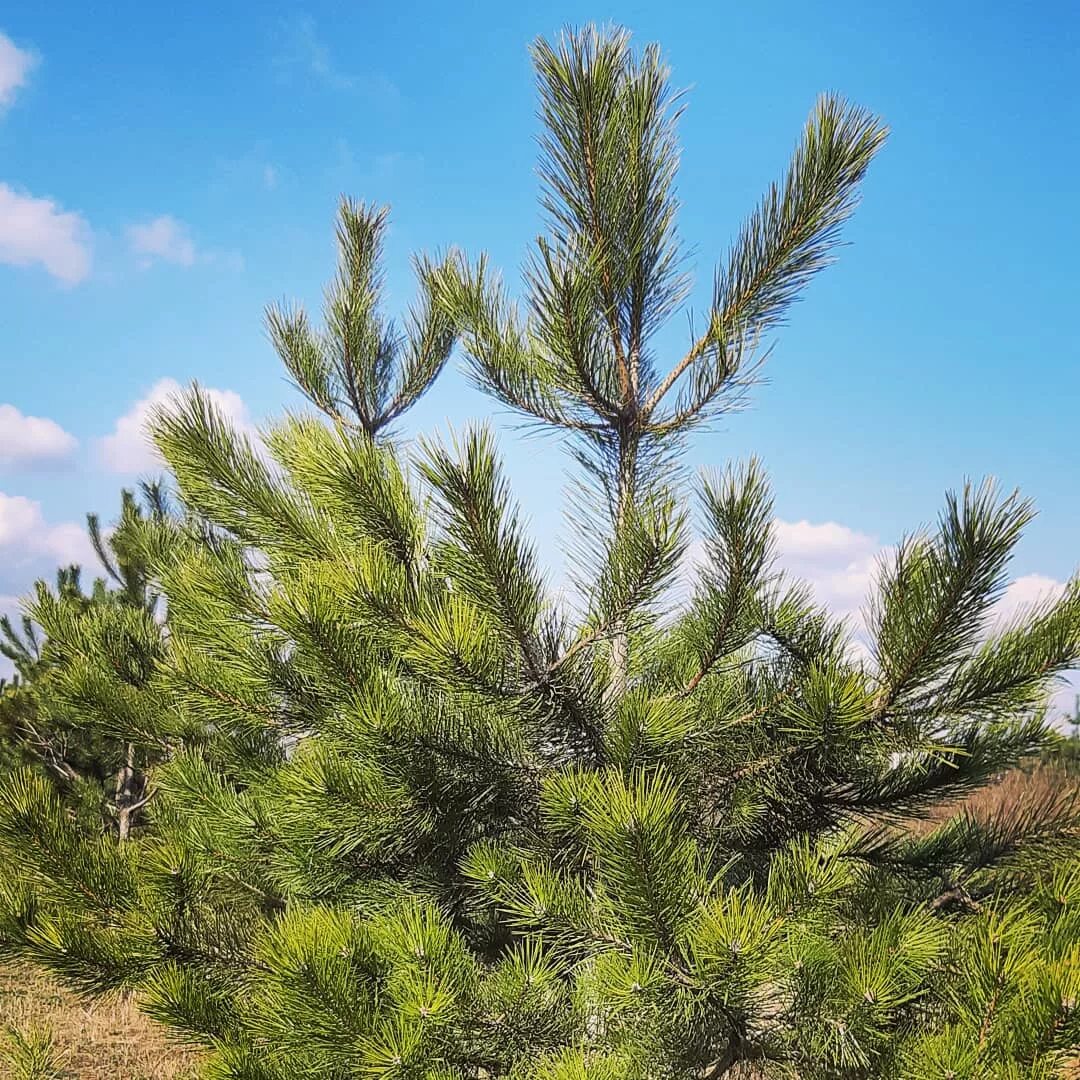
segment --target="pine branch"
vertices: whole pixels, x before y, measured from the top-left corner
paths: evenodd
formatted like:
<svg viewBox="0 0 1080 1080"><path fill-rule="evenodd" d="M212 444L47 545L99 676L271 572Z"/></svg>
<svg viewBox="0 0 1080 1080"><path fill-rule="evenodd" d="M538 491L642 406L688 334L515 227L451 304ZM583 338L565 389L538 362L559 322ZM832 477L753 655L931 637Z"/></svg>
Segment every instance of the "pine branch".
<svg viewBox="0 0 1080 1080"><path fill-rule="evenodd" d="M947 671L978 636L985 615L1004 589L1004 571L1020 534L1033 515L1031 505L1014 494L999 500L994 485L988 481L976 489L967 484L961 497L949 492L937 535L932 539L911 539L901 544L878 594L872 600L868 620L874 640L874 651L881 673L882 686L875 719L882 722L894 707L918 703L920 694L932 693Z"/></svg>
<svg viewBox="0 0 1080 1080"><path fill-rule="evenodd" d="M407 314L404 335L380 315L383 281L380 264L389 211L343 199L339 209L337 233L339 260L338 275L327 291L325 309L326 333L315 334L303 309L276 305L266 311L266 326L275 348L299 389L322 411L343 427L358 427L366 437L375 438L391 426L429 389L448 359L455 340L453 321L436 296L438 280L448 269L422 257L413 260L421 294L417 306Z"/></svg>
<svg viewBox="0 0 1080 1080"><path fill-rule="evenodd" d="M768 574L773 558L773 540L771 530L772 498L757 461L753 458L745 467L730 470L723 478L706 478L700 495L708 526L705 544L706 560L701 581L689 610L675 632L688 639L698 658L697 667L682 691L691 694L723 657L745 646L757 628L747 625L747 617Z"/></svg>
<svg viewBox="0 0 1080 1080"><path fill-rule="evenodd" d="M443 447L431 442L423 444L423 473L443 498L443 523L453 544L441 552L458 588L476 600L495 620L504 626L519 650L530 680L539 681L544 670L539 651L537 627L544 600L535 554L525 541L516 510L509 504L507 485L496 460L492 436L487 429L471 429L457 446L456 461Z"/></svg>
<svg viewBox="0 0 1080 1080"><path fill-rule="evenodd" d="M672 386L713 347L724 349L777 325L811 278L828 263L840 228L856 206L858 187L873 157L883 145L887 130L875 116L834 96L823 96L811 116L782 186L774 184L759 208L746 222L724 268L718 273L708 329L654 391L644 409L650 417Z"/></svg>

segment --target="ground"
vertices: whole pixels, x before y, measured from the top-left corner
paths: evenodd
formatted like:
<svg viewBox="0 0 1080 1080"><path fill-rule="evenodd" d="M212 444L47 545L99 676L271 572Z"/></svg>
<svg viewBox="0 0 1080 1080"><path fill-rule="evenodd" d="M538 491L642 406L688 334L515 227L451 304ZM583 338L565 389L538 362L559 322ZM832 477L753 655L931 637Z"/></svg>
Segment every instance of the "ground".
<svg viewBox="0 0 1080 1080"><path fill-rule="evenodd" d="M115 997L91 1003L84 1002L49 978L22 963L0 963L0 1038L13 1028L23 1033L50 1030L61 1062L63 1080L179 1080L192 1076L196 1056L166 1039L162 1029L141 1015L130 999ZM0 1073L6 1075L5 1064L0 1057Z"/></svg>

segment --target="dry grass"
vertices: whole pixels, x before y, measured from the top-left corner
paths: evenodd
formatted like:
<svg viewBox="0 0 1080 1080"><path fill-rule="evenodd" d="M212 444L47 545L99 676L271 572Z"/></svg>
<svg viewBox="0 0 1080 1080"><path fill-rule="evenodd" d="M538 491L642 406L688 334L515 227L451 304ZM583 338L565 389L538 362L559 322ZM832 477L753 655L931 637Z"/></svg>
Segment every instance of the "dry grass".
<svg viewBox="0 0 1080 1080"><path fill-rule="evenodd" d="M139 1013L130 999L114 997L88 1004L57 984L54 980L21 963L0 964L0 1035L9 1027L24 1032L46 1029L51 1031L56 1048L61 1052L66 1075L81 1080L180 1080L194 1075L195 1055L168 1040L161 1029Z"/></svg>
<svg viewBox="0 0 1080 1080"><path fill-rule="evenodd" d="M982 820L1007 817L1032 804L1045 804L1056 798L1064 800L1073 795L1080 797L1080 777L1057 764L1037 762L1025 768L1012 769L990 784L961 799L933 807L924 819L906 824L917 832L926 832L966 809Z"/></svg>

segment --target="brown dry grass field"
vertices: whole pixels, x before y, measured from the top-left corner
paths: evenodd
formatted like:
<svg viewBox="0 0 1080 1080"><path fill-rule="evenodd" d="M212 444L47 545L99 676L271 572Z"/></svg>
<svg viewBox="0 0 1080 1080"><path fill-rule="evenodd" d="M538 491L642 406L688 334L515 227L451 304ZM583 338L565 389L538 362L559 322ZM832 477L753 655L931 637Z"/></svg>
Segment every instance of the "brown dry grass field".
<svg viewBox="0 0 1080 1080"><path fill-rule="evenodd" d="M61 1058L65 1077L81 1080L178 1080L194 1075L195 1056L170 1042L156 1025L141 1015L130 999L114 997L88 1004L58 985L53 979L21 963L0 964L0 1037L11 1027L24 1033L49 1029ZM6 1068L0 1057L0 1074Z"/></svg>
<svg viewBox="0 0 1080 1080"><path fill-rule="evenodd" d="M48 1029L62 1058L66 1076L74 1080L178 1080L194 1076L198 1056L170 1042L158 1027L139 1014L132 1000L114 997L95 1003L84 1002L48 977L21 963L0 964L0 1036L10 1028L25 1032ZM1080 780L1053 766L1039 765L1027 771L1015 770L965 800L967 806L981 816L1014 810L1031 799L1040 799L1052 793L1080 789ZM961 808L963 803L937 808L923 826L928 829ZM1065 1075L1080 1078L1080 1068Z"/></svg>
<svg viewBox="0 0 1080 1080"><path fill-rule="evenodd" d="M987 819L1016 812L1024 806L1049 801L1056 797L1063 800L1074 794L1080 794L1080 776L1055 764L1039 763L1027 769L1015 769L1005 774L997 782L980 789L966 798L951 804L942 804L934 808L916 827L929 830L965 808L978 817Z"/></svg>

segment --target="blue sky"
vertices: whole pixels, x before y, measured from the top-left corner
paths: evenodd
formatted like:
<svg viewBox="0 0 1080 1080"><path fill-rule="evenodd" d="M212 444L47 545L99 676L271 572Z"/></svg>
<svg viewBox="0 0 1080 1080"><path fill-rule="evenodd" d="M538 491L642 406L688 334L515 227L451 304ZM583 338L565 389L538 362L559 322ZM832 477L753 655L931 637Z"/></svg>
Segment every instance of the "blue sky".
<svg viewBox="0 0 1080 1080"><path fill-rule="evenodd" d="M135 3L7 5L0 16L0 319L0 597L12 597L59 558L82 552L77 525L88 508L111 514L119 487L152 465L138 443L138 404L170 379L213 386L236 417L253 424L295 402L261 330L263 305L284 296L315 306L332 267L331 222L340 192L393 204L388 256L391 302L410 300L409 252L454 244L488 252L512 282L536 228L535 97L526 45L566 23L615 20L666 49L677 85L691 88L682 127L681 227L704 297L715 261L766 184L779 174L817 93L834 89L884 115L894 133L873 169L838 263L816 281L781 332L751 407L693 445L694 463L715 464L756 452L773 475L785 557L841 610L854 608L876 551L935 515L945 489L990 472L1034 498L1041 512L1016 558L1017 599L1061 583L1080 562L1077 285L1080 20L1075 4L937 3L456 4L381 4L219 4L214 14ZM506 432L507 461L546 556L557 570L563 455L549 442L522 442ZM490 405L450 374L416 412L415 427L486 415ZM676 354L685 330L680 322L666 338Z"/></svg>

